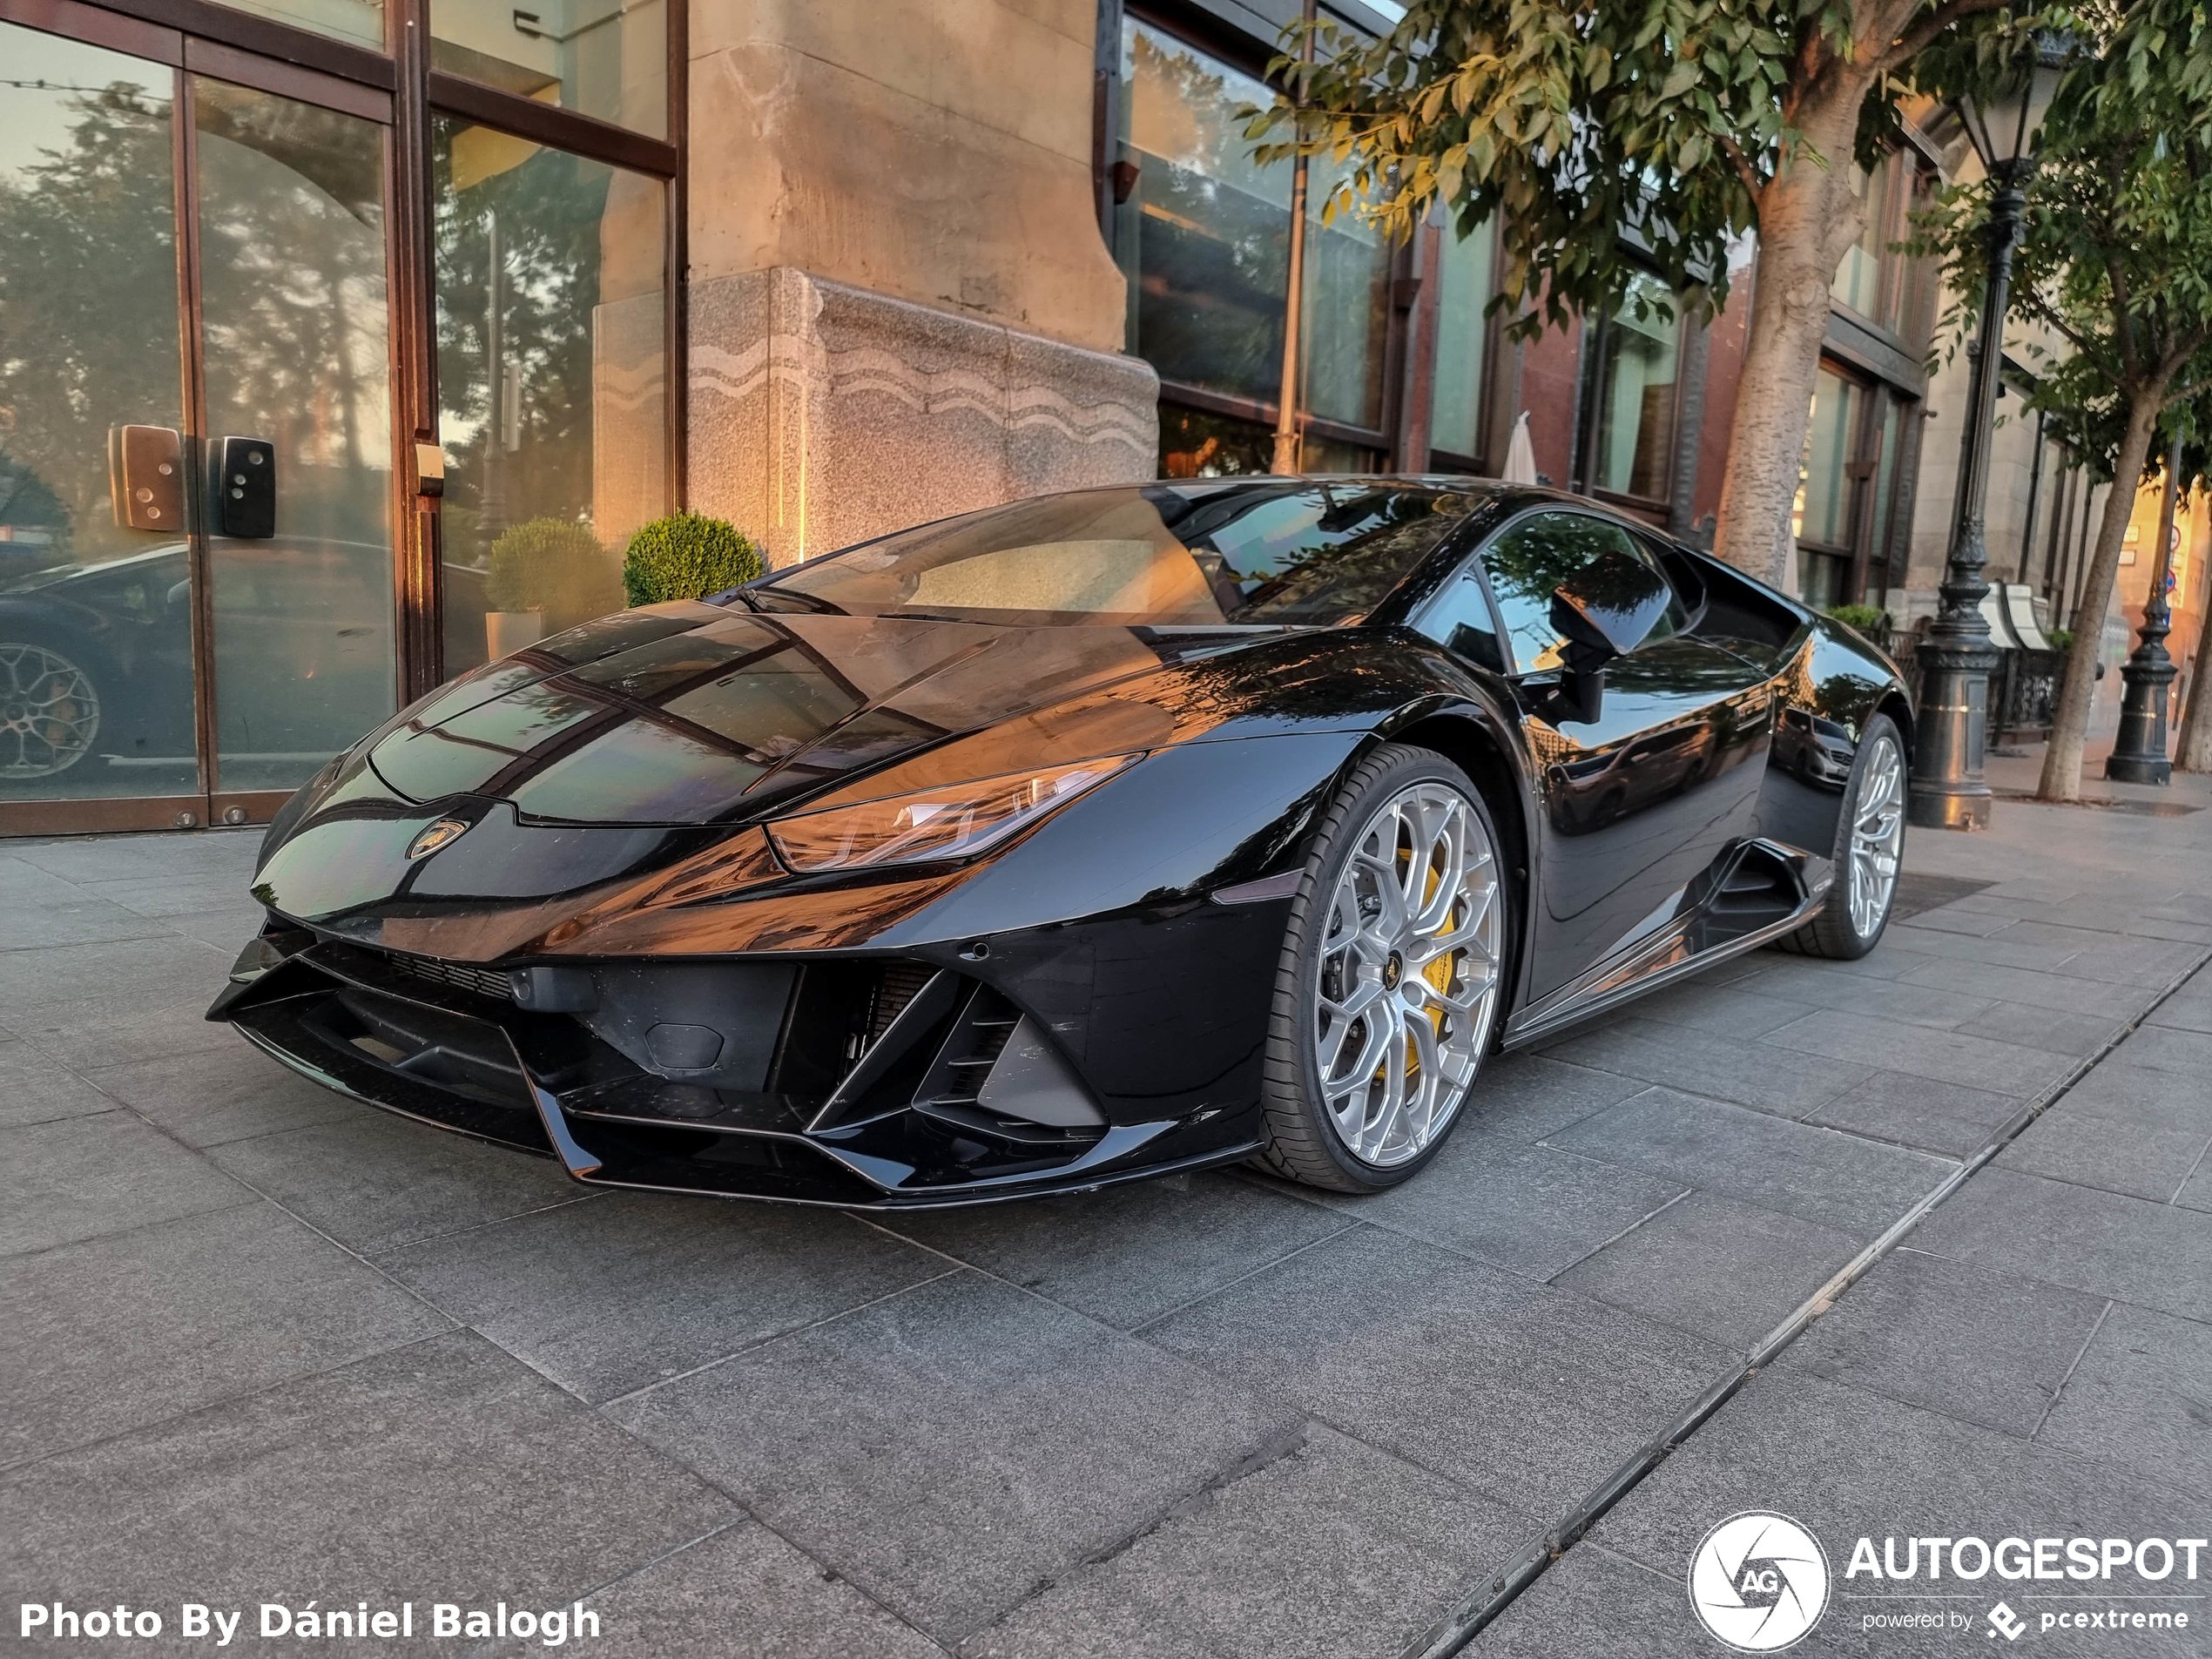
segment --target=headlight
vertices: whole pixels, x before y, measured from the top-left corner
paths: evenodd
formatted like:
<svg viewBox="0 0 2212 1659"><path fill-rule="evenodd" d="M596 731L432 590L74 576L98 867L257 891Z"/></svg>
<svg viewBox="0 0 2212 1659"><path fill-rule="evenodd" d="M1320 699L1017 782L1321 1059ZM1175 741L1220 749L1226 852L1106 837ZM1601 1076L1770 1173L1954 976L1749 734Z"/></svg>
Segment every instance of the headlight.
<svg viewBox="0 0 2212 1659"><path fill-rule="evenodd" d="M789 869L802 873L967 857L988 850L1143 758L1141 752L1101 758L1029 772L1012 773L786 819L766 826L774 847Z"/></svg>

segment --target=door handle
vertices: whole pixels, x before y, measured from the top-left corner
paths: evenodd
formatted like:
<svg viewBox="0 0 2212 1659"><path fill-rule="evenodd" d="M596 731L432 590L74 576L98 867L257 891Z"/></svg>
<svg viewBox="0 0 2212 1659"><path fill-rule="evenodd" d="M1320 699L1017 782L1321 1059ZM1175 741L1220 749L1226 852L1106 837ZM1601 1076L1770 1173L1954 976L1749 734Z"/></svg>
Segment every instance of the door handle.
<svg viewBox="0 0 2212 1659"><path fill-rule="evenodd" d="M233 538L266 539L275 535L276 488L274 445L266 439L246 436L224 436L215 444L212 498L216 505L217 534Z"/></svg>
<svg viewBox="0 0 2212 1659"><path fill-rule="evenodd" d="M182 440L178 429L150 425L125 425L111 428L108 436L110 482L114 520L119 528L183 534L185 527Z"/></svg>

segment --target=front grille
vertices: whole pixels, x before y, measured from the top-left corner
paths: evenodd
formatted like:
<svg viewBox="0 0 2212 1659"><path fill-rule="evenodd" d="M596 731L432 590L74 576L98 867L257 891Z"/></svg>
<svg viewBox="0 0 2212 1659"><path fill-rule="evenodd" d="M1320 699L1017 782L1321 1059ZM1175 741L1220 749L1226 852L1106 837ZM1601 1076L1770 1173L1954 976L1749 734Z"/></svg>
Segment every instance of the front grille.
<svg viewBox="0 0 2212 1659"><path fill-rule="evenodd" d="M512 1001L512 991L508 974L502 970L489 969L420 957L394 954L386 958L395 969L417 979L466 990L479 995L501 1001Z"/></svg>

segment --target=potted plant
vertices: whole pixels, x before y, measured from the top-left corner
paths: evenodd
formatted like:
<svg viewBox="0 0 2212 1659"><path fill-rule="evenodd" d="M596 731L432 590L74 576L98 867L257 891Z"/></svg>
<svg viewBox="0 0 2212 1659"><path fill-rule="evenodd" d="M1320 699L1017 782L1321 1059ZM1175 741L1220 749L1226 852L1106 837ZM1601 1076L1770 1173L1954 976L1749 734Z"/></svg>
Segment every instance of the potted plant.
<svg viewBox="0 0 2212 1659"><path fill-rule="evenodd" d="M680 510L641 527L629 542L622 572L627 601L631 607L677 600L699 600L752 580L763 574L764 563L755 544L725 520Z"/></svg>
<svg viewBox="0 0 2212 1659"><path fill-rule="evenodd" d="M531 519L506 529L492 543L485 581L487 649L496 659L529 645L547 634L620 608L614 563L587 526L573 520L548 516Z"/></svg>

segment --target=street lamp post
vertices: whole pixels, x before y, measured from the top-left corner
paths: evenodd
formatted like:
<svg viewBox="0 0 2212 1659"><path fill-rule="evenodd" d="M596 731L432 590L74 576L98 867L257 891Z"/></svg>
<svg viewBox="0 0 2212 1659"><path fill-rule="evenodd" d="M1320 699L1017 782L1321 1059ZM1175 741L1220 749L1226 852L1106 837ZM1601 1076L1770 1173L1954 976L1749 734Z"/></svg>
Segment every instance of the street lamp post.
<svg viewBox="0 0 2212 1659"><path fill-rule="evenodd" d="M1917 826L1968 830L1987 827L1993 797L1984 778L1989 675L1999 658L1979 605L1986 594L1985 524L1988 487L1988 452L2000 377L2012 261L2020 234L2027 181L2033 165L2031 145L2065 65L2060 44L2047 38L2040 42L2032 67L1996 93L1959 100L1959 112L1994 189L1988 226L1989 270L1978 341L1974 347L1952 537L1935 623L1917 652L1921 672L1919 750L1909 795L1908 817Z"/></svg>
<svg viewBox="0 0 2212 1659"><path fill-rule="evenodd" d="M2166 592L2182 459L2182 439L2177 434L2166 461L2166 474L2157 536L2158 553L2145 604L2139 644L2121 671L2125 685L2116 744L2105 765L2108 780L2168 786L2171 779L2171 762L2167 752L2169 686L2179 672L2162 643L2172 627Z"/></svg>

